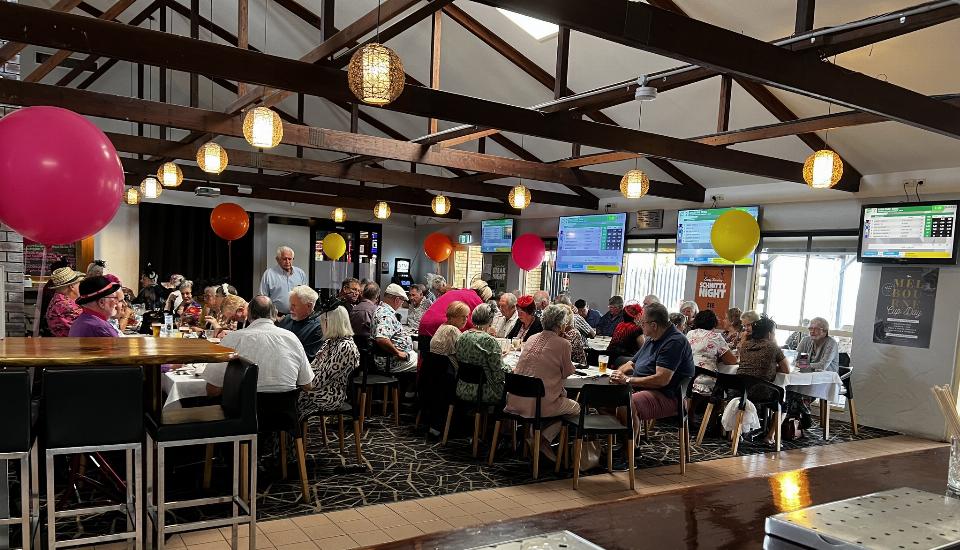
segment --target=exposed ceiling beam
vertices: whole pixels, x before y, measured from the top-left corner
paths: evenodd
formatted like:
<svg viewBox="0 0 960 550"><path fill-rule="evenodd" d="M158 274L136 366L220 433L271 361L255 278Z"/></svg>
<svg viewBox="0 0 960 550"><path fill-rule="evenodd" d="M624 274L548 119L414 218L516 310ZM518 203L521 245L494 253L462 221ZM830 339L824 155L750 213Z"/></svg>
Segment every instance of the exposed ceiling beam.
<svg viewBox="0 0 960 550"><path fill-rule="evenodd" d="M874 113L920 128L960 139L960 108L934 101L919 93L794 52L712 25L642 3L625 0L608 0L585 3L578 0L477 0L488 4L559 24L614 42L740 76L778 88Z"/></svg>
<svg viewBox="0 0 960 550"><path fill-rule="evenodd" d="M133 27L14 4L0 3L0 37L98 54L189 72L202 71L209 75L348 101L351 97L344 72L278 57ZM399 98L388 109L420 116L429 116L477 124L483 122L506 130L608 149L620 149L722 169L752 174L784 181L800 180L800 163L749 153L707 146L676 138L584 121L547 119L536 111L443 91L407 86Z"/></svg>
<svg viewBox="0 0 960 550"><path fill-rule="evenodd" d="M815 15L815 0L797 0L797 6L795 22L795 29L794 34L799 34L813 30Z"/></svg>
<svg viewBox="0 0 960 550"><path fill-rule="evenodd" d="M4 64L10 60L29 44L10 41L0 47L0 65ZM51 11L62 12L68 12L81 3L81 0L60 0L55 5L50 8Z"/></svg>

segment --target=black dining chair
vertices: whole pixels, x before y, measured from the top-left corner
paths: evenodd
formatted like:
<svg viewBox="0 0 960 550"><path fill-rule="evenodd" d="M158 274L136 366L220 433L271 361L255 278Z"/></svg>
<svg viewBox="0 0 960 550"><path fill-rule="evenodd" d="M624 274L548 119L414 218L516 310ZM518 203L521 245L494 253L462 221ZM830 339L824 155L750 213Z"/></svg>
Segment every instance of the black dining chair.
<svg viewBox="0 0 960 550"><path fill-rule="evenodd" d="M721 377L733 377L733 380L724 380L725 387L735 393L741 398L738 407L734 429L732 433L732 455L737 456L742 423L745 415L746 405L745 395L755 406L764 432L768 429L769 421L761 411L769 411L773 413L775 425L775 448L777 452L781 451L782 436L781 432L782 416L786 403L786 393L785 389L770 382L748 375L721 375ZM751 397L751 389L762 388L766 396L758 398L756 393Z"/></svg>
<svg viewBox="0 0 960 550"><path fill-rule="evenodd" d="M42 407L43 441L45 447L47 548L53 549L66 544L57 540L57 518L75 518L113 511L126 515L126 530L118 533L96 535L69 540L69 545L94 544L116 541L133 541L137 549L143 545L143 502L141 484L142 475L141 460L144 434L143 373L140 367L58 367L44 369ZM54 463L56 456L104 452L123 451L126 464L123 503L57 511Z"/></svg>
<svg viewBox="0 0 960 550"><path fill-rule="evenodd" d="M456 384L456 375L455 370L450 360L446 355L438 354L428 351L420 351L421 365L417 383L417 390L418 412L414 427L418 427L423 417L427 419L428 429L442 429L438 422L444 418L447 408L453 401Z"/></svg>
<svg viewBox="0 0 960 550"><path fill-rule="evenodd" d="M488 462L492 466L498 444L501 426L503 421L512 421L514 424L513 428L514 448L516 448L516 433L519 426L533 425L533 451L532 460L533 478L537 480L539 473L539 464L540 444L542 427L549 422L558 421L563 417L542 417L542 400L545 395L545 390L542 379L534 377L511 373L507 373L501 401L494 409L494 416L495 420ZM504 410L508 395L527 398L535 399L535 414L533 418L524 417ZM562 458L558 455L557 462Z"/></svg>
<svg viewBox="0 0 960 550"><path fill-rule="evenodd" d="M846 399L852 430L855 436L859 434L858 421L854 399L853 384L852 376L853 368L850 363L850 357L848 353L842 352L839 355L839 364L838 373L843 385L841 393Z"/></svg>
<svg viewBox="0 0 960 550"><path fill-rule="evenodd" d="M225 370L219 405L197 407L194 416L208 419L165 424L150 413L145 415L147 448L146 453L147 517L154 527L147 530L147 548L155 547L159 550L163 550L167 534L200 530L212 527L231 526L231 548L238 550L238 526L246 523L249 528L249 550L256 550L256 494L258 426L257 407L257 388L258 366L238 357L228 363ZM166 501L166 454L169 449L190 446L205 445L210 448L217 443L231 443L233 448L232 475L232 490L230 494L176 502ZM232 511L230 516L187 523L167 524L167 515L169 510L230 503ZM209 479L209 468L212 461L209 457L205 464L204 479ZM151 545L151 539L155 529L156 545ZM156 491L152 488L154 476L157 480Z"/></svg>
<svg viewBox="0 0 960 550"><path fill-rule="evenodd" d="M353 336L360 353L360 364L359 373L353 376L352 380L353 386L358 393L359 413L359 422L361 430L365 430L365 419L372 402L374 388L383 388L383 409L382 414L386 416L390 393L392 393L393 398L395 425L399 425L399 378L391 375L389 369L391 362L388 357L370 337L364 336ZM387 368L386 372L378 372L375 362L375 357L383 357L388 359L386 362Z"/></svg>
<svg viewBox="0 0 960 550"><path fill-rule="evenodd" d="M302 427L297 408L297 402L300 389L278 393L257 392L257 405L258 433L275 433L279 436L281 474L283 479L287 478L288 471L287 464L287 436L292 437L294 441L303 498L305 503L309 502L309 486L306 468L306 459Z"/></svg>
<svg viewBox="0 0 960 550"><path fill-rule="evenodd" d="M714 390L707 399L707 404L703 415L701 421L695 443L698 447L701 445L707 431L715 409L722 406L724 399L724 394L722 386L719 380L721 373L700 367L695 367L695 373L694 380L699 376L706 376L714 379Z"/></svg>
<svg viewBox="0 0 960 550"><path fill-rule="evenodd" d="M608 435L608 470L612 471L612 440L615 435L625 436L628 457L629 483L631 491L635 488L635 456L633 414L631 408L631 391L628 385L585 384L579 393L580 414L564 416L561 431L560 451L557 462L559 463L566 447L568 435L572 429L576 438L573 453L573 488L578 490L581 458L584 437L588 435ZM625 423L613 415L601 413L587 413L591 409L618 409L626 406Z"/></svg>
<svg viewBox="0 0 960 550"><path fill-rule="evenodd" d="M20 487L20 514L12 517L0 518L0 526L20 525L22 550L29 550L33 547L39 548L38 529L40 508L39 503L39 488L36 435L34 427L36 419L31 402L31 386L29 372L25 369L0 370L0 442L0 461L17 461L20 467L19 481ZM7 477L8 471L4 468L0 474ZM9 510L10 500L5 503L5 509Z"/></svg>
<svg viewBox="0 0 960 550"><path fill-rule="evenodd" d="M455 409L459 404L474 416L474 427L472 441L472 456L477 457L479 450L479 443L482 438L481 429L482 420L491 404L482 402L483 389L486 383L486 372L482 366L463 362L458 362L452 398L448 406L442 439L442 446L446 445ZM468 399L463 399L456 395L456 388L460 382L474 385L476 389L474 394Z"/></svg>

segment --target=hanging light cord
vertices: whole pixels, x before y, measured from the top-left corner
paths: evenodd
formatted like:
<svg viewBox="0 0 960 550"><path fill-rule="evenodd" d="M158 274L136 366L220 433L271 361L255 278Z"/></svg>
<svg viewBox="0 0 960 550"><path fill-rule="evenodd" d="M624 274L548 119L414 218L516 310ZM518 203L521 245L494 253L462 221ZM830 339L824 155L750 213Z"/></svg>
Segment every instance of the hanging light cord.
<svg viewBox="0 0 960 550"><path fill-rule="evenodd" d="M381 7L381 0L378 0L377 13L377 17L376 38L376 42L380 44L380 29Z"/></svg>

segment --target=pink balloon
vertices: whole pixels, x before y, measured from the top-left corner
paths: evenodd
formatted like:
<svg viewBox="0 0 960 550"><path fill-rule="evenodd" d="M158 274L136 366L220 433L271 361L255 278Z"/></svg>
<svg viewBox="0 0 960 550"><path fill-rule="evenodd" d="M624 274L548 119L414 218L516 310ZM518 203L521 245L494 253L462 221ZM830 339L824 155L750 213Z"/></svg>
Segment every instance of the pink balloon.
<svg viewBox="0 0 960 550"><path fill-rule="evenodd" d="M512 250L512 257L517 266L524 270L528 271L536 268L542 263L545 255L545 245L542 239L536 235L529 232L518 237L515 241Z"/></svg>
<svg viewBox="0 0 960 550"><path fill-rule="evenodd" d="M0 119L0 220L28 239L48 245L72 243L96 233L109 223L119 208L124 185L124 174L120 160L111 142L93 123L71 111L56 107L40 106L21 109Z"/></svg>

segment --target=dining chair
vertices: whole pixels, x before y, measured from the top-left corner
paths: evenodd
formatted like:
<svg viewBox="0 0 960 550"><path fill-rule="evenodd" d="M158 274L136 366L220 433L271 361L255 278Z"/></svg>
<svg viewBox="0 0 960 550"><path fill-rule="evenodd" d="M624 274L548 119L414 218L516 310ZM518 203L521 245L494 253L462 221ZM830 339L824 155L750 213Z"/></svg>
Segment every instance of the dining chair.
<svg viewBox="0 0 960 550"><path fill-rule="evenodd" d="M300 389L278 393L257 392L257 405L258 433L277 433L279 437L281 474L283 479L287 479L287 435L291 436L294 441L304 503L308 503L310 497L306 466L306 461L303 426L300 420L297 410L297 402Z"/></svg>
<svg viewBox="0 0 960 550"><path fill-rule="evenodd" d="M514 423L513 427L514 449L516 448L516 433L519 425L527 426L532 425L533 429L532 470L533 478L537 479L539 475L539 461L541 434L542 428L547 423L559 420L563 417L542 417L542 400L545 395L545 390L542 379L534 377L510 373L506 373L505 384L500 403L494 407L493 416L495 420L488 462L489 466L493 464L500 434L502 422L509 421ZM504 410L508 395L533 399L535 400L535 413L533 418L524 417ZM562 459L558 453L557 464Z"/></svg>
<svg viewBox="0 0 960 550"><path fill-rule="evenodd" d="M442 446L446 445L456 405L461 405L468 411L472 411L474 419L474 427L472 441L472 456L477 457L479 450L479 442L482 438L481 429L481 423L489 405L482 402L483 389L486 383L486 373L482 366L464 362L459 362L457 367L452 399L448 406L442 439ZM476 389L473 396L468 399L460 398L455 391L460 382L473 384Z"/></svg>
<svg viewBox="0 0 960 550"><path fill-rule="evenodd" d="M0 527L20 525L21 545L22 550L31 550L32 547L39 548L39 516L40 512L37 443L35 428L36 419L31 402L31 386L29 372L25 369L0 370L0 443L0 461L16 461L19 465L20 513L11 517L0 518ZM6 467L0 471L0 475L8 476ZM10 504L9 500L4 503L4 509L9 510Z"/></svg>
<svg viewBox="0 0 960 550"><path fill-rule="evenodd" d="M387 371L383 373L377 372L375 357L387 357L371 338L366 336L353 336L360 353L360 363L359 374L352 376L352 383L359 396L359 422L361 431L365 429L365 420L372 403L372 393L374 388L383 388L383 408L382 415L386 415L391 391L393 396L393 408L395 425L399 425L399 378L390 374L389 369L391 361L387 360Z"/></svg>
<svg viewBox="0 0 960 550"><path fill-rule="evenodd" d="M561 431L560 451L557 462L559 463L566 446L566 438L572 429L576 438L573 452L573 488L578 490L579 484L581 456L584 437L588 435L608 435L608 471L612 471L612 436L619 435L625 436L628 458L629 484L631 490L635 489L635 437L631 404L631 392L629 386L619 384L615 385L585 384L579 393L580 414L564 416ZM603 413L588 413L589 410L617 409L621 407L627 407L624 423L616 416Z"/></svg>
<svg viewBox="0 0 960 550"><path fill-rule="evenodd" d="M839 353L839 366L838 371L843 387L841 393L845 397L849 413L852 430L855 436L859 434L858 421L854 398L852 374L853 368L850 364L850 356L846 353Z"/></svg>

